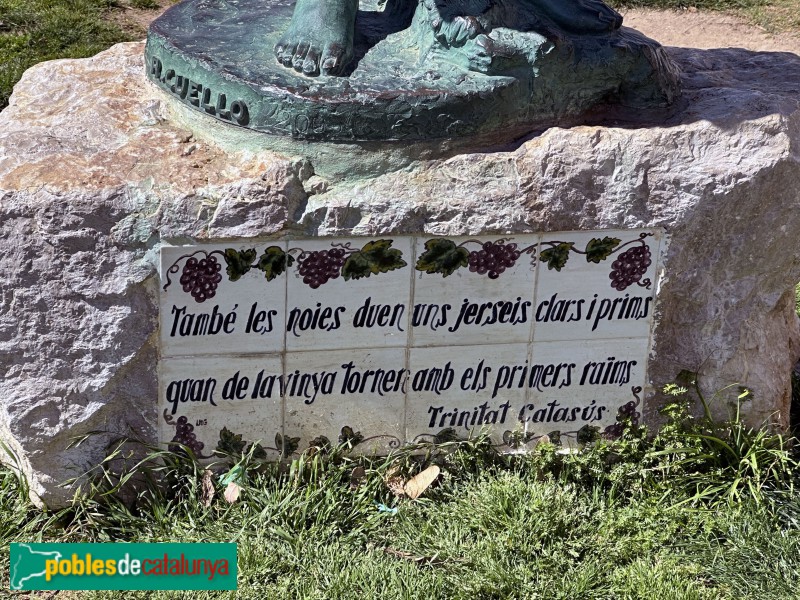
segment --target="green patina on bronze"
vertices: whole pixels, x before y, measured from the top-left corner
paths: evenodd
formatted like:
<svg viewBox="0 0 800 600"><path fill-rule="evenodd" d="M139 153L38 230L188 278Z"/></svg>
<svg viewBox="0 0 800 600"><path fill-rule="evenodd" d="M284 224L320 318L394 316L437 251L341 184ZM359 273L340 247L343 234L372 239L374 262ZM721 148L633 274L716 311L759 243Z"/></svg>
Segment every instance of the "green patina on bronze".
<svg viewBox="0 0 800 600"><path fill-rule="evenodd" d="M538 128L563 123L600 106L617 103L639 108L669 105L679 94L679 72L658 44L630 29L617 27L622 19L598 0L577 0L562 5L561 0L421 0L419 4L401 0L382 8L362 5L352 26L353 0L299 0L298 6L279 0L184 0L151 24L146 49L147 75L170 95L191 108L233 125L299 140L350 141L415 141L487 135L499 142L510 140Z"/></svg>

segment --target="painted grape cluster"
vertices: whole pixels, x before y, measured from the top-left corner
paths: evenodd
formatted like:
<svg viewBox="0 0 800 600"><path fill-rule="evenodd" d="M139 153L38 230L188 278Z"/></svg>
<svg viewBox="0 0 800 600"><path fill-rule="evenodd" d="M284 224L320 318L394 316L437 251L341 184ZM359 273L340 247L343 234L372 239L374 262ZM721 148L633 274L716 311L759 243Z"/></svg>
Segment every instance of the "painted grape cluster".
<svg viewBox="0 0 800 600"><path fill-rule="evenodd" d="M646 245L640 245L631 248L620 254L616 260L612 263L612 270L609 276L611 280L611 286L618 291L622 291L631 285L639 282L646 272L648 268L652 263L650 248Z"/></svg>
<svg viewBox="0 0 800 600"><path fill-rule="evenodd" d="M517 244L513 243L506 244L503 240L496 242L488 241L483 244L480 250L471 251L468 258L469 270L477 273L481 275L488 274L489 279L496 279L508 268L512 268L521 255L521 251L517 250Z"/></svg>
<svg viewBox="0 0 800 600"><path fill-rule="evenodd" d="M200 457L204 446L202 442L198 440L194 430L194 426L188 422L187 416L180 416L176 422L176 429L175 434L171 441L172 442L168 447L170 451L178 453L183 451L183 447L189 448L196 457Z"/></svg>
<svg viewBox="0 0 800 600"><path fill-rule="evenodd" d="M338 278L346 260L346 251L342 248L334 248L327 250L306 252L300 255L298 262L299 264L298 271L304 283L313 289L316 289L330 280Z"/></svg>
<svg viewBox="0 0 800 600"><path fill-rule="evenodd" d="M609 439L620 438L627 424L637 428L640 422L641 414L638 410L640 400L638 395L642 389L638 387L633 387L633 392L635 399L627 402L618 409L616 417L616 422L606 427L603 431L603 436Z"/></svg>
<svg viewBox="0 0 800 600"><path fill-rule="evenodd" d="M199 304L215 296L218 285L222 281L221 269L221 265L213 255L199 260L193 256L189 258L183 268L180 279L183 291L189 293Z"/></svg>

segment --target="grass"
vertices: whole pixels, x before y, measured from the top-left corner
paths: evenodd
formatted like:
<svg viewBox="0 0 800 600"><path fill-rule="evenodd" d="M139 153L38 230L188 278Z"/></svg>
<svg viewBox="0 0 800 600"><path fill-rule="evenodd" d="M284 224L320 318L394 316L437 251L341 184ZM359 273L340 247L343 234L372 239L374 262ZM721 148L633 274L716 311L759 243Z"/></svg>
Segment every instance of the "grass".
<svg viewBox="0 0 800 600"><path fill-rule="evenodd" d="M113 14L128 6L141 9L152 9L160 7L156 0L128 0L124 3L120 0L0 0L0 110L6 106L13 87L26 69L42 61L60 58L79 58L91 56L119 42L141 37L137 31L123 29L112 21Z"/></svg>
<svg viewBox="0 0 800 600"><path fill-rule="evenodd" d="M678 10L686 9L690 7L696 8L702 10L714 10L719 11L749 9L756 7L766 6L772 4L772 0L613 0L608 3L615 7L634 8L669 9Z"/></svg>
<svg viewBox="0 0 800 600"><path fill-rule="evenodd" d="M800 0L772 0L768 3L760 4L745 8L742 12L744 17L768 31L776 34L788 32L797 33L800 29Z"/></svg>
<svg viewBox="0 0 800 600"><path fill-rule="evenodd" d="M669 424L652 440L643 429L630 428L621 441L598 440L577 453L565 453L545 442L528 455L499 455L485 438L422 447L386 458L354 457L341 447L328 454L304 455L287 465L263 464L247 456L222 460L213 468L216 496L207 507L202 500L203 467L184 457L158 451L145 459L145 465L121 477L125 487L137 482L135 500L124 503L116 493L120 479L107 468L113 460L98 468L99 479L66 511L42 514L24 500L24 482L8 471L0 472L0 564L1 586L8 586L8 545L15 541L236 541L239 549L239 592L220 597L265 599L294 598L346 599L365 598L488 599L492 598L637 599L790 599L800 586L800 498L794 490L798 464L785 438L745 428L739 421L719 424L688 416L684 390L672 388L678 401L665 413ZM391 469L408 477L433 462L443 470L439 481L418 500L396 497L384 483ZM220 594L87 592L80 598L211 598ZM221 497L223 476L234 473L244 489L240 500L230 505ZM379 504L397 508L396 514L377 509Z"/></svg>
<svg viewBox="0 0 800 600"><path fill-rule="evenodd" d="M704 11L721 11L730 12L756 27L773 34L797 34L800 29L800 0L609 0L609 4L619 9L641 8L683 11L689 9L696 9Z"/></svg>

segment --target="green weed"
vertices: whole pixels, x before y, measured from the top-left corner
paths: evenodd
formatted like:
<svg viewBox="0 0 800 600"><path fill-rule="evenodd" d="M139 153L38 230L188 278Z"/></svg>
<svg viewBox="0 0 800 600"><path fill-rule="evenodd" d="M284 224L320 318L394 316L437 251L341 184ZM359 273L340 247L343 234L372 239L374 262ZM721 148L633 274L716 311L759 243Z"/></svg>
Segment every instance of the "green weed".
<svg viewBox="0 0 800 600"><path fill-rule="evenodd" d="M792 598L800 580L800 502L794 488L797 466L790 444L782 437L745 428L735 412L730 423L713 425L705 416L690 417L688 390L672 386L673 400L664 409L670 423L653 438L642 428L628 427L621 440L597 440L575 453L544 441L526 455L500 454L487 437L414 446L385 457L355 456L348 445L320 449L279 464L261 461L257 446L218 456L213 464L198 464L188 451L171 453L121 440L83 482L70 509L56 514L40 513L24 499L24 482L9 470L0 475L0 543L39 540L82 541L234 541L239 548L239 588L235 598L525 598L647 599ZM434 463L443 472L436 484L417 500L395 496L386 480L411 477ZM86 598L157 598L190 597L182 593L87 592ZM242 489L233 504L223 499L224 489L233 483ZM120 459L137 457L127 470ZM192 598L220 597L193 592Z"/></svg>
<svg viewBox="0 0 800 600"><path fill-rule="evenodd" d="M661 472L666 480L687 495L679 502L695 505L699 503L716 509L722 503L735 504L747 501L766 508L774 513L785 505L785 499L794 497L800 465L791 450L792 441L782 435L746 426L741 419L740 408L743 402L749 401L750 390L742 390L737 399L733 416L728 422L718 423L712 419L709 404L693 379L691 386L703 409L702 417L696 418L690 415L689 389L673 385L668 386L664 391L675 399L661 410L670 420L653 441L654 449L646 454L646 459L655 461L649 469Z"/></svg>

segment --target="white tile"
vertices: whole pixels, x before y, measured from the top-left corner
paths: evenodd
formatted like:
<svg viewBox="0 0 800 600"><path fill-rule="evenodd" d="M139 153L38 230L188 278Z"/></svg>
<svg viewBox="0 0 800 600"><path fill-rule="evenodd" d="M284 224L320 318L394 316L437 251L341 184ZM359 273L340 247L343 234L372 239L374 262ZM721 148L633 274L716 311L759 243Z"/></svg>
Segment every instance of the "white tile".
<svg viewBox="0 0 800 600"><path fill-rule="evenodd" d="M336 443L346 428L366 439L354 452L383 452L415 439L430 439L448 427L463 438L486 427L497 445L507 449L511 439L528 440L558 430L571 445L582 426L605 428L615 423L619 407L642 396L662 233L659 229L448 238L418 237L333 238L286 242L250 241L162 249L161 339L159 439L166 444L174 438L179 417L203 445L201 456L211 455L223 426L249 443L259 440L274 459L285 441L301 452L319 435ZM627 249L641 246L639 232L656 232L642 239L650 247L651 264L639 280L651 279L650 290L635 283L622 290L613 289L609 275L616 257ZM198 303L180 284L181 271L191 255L219 260L221 279L214 296ZM515 245L522 254L495 279L469 269L470 252L480 252L484 243ZM340 249L354 260L327 281L304 280L305 262L313 251ZM364 276L371 266L358 260L367 245L396 259L392 271L369 271L369 276L344 278L350 267L360 265ZM443 276L446 260L430 262L439 272L423 272L430 240L467 261ZM246 258L251 268L233 281L227 277L224 252L254 251ZM277 254L293 256L285 271L269 282L258 263L269 247L275 249L261 264L268 267ZM620 238L597 263L585 260L588 248L603 238ZM567 259L560 269L549 269L540 252L561 245ZM230 397L233 378L241 382L237 397Z"/></svg>
<svg viewBox="0 0 800 600"><path fill-rule="evenodd" d="M537 294L534 315L534 341L561 340L584 340L629 337L648 337L652 323L661 230L643 230L615 231L611 230L598 232L579 232L547 234L543 237L540 254L563 248L563 255L567 260L560 270L549 267L546 261L542 261L538 269ZM651 263L639 281L621 290L613 288L610 276L615 262L625 251L646 246L650 249ZM608 238L620 241L611 255L597 263L587 261L587 245L593 240L600 240ZM639 233L656 233L639 241Z"/></svg>
<svg viewBox="0 0 800 600"><path fill-rule="evenodd" d="M622 405L641 397L646 380L647 338L629 338L593 341L534 342L527 384L528 400L520 416L527 433L537 436L560 430L564 444L575 443L578 431L584 426L597 427L602 432L606 427L615 423L618 410ZM637 411L641 413L641 404Z"/></svg>
<svg viewBox="0 0 800 600"><path fill-rule="evenodd" d="M410 376L407 406L406 434L408 441L430 441L444 430L452 428L458 437L465 438L487 429L497 444L501 442L505 431L512 431L519 428L517 416L525 402L526 392L521 372L528 360L528 344L509 344L500 346L486 345L460 347L451 351L441 348L412 348L410 355Z"/></svg>
<svg viewBox="0 0 800 600"><path fill-rule="evenodd" d="M288 281L288 292L286 346L288 351L309 349L320 350L354 348L403 347L407 344L410 300L411 237L380 236L373 238L346 238L304 240L289 242L289 252L296 260L290 270ZM339 269L337 276L321 283L303 275L303 271L314 257L310 253L330 250L344 251L347 262ZM365 246L371 243L375 247L383 245L389 255L397 257L395 266L404 265L387 272L367 273L367 263L358 260L364 256ZM361 277L349 276L351 265L364 268L360 270ZM310 286L315 283L320 285L315 289Z"/></svg>
<svg viewBox="0 0 800 600"><path fill-rule="evenodd" d="M308 447L310 441L318 436L324 436L335 445L345 426L360 434L366 440L355 448L356 452L386 451L398 447L402 442L405 397L404 390L406 379L406 351L402 349L348 349L336 351L287 353L286 370L289 381L286 403L285 431L288 437L299 438L299 447L301 451Z"/></svg>
<svg viewBox="0 0 800 600"><path fill-rule="evenodd" d="M282 350L284 341L284 324L286 285L286 274L278 276L268 282L264 272L253 266L235 281L231 281L225 256L225 250L236 251L236 257L252 259L251 264L256 265L269 247L285 248L285 242L265 242L241 241L229 244L163 247L161 253L160 333L163 356L200 355L227 353L268 353ZM199 301L183 289L181 278L189 260L209 260L217 265L219 282L213 296Z"/></svg>
<svg viewBox="0 0 800 600"><path fill-rule="evenodd" d="M220 438L220 433L223 428L241 436L248 444L258 441L268 452L268 458L278 458L275 448L275 436L282 431L282 402L280 389L281 359L278 355L240 356L174 358L162 360L160 367L159 424L159 441L166 444L176 436L178 419L185 416L196 437L204 446L200 453L204 457L210 457Z"/></svg>
<svg viewBox="0 0 800 600"><path fill-rule="evenodd" d="M449 238L417 237L416 249L413 326L412 335L414 346L445 346L528 342L530 337L534 294L535 271L531 263L532 254L524 253L512 260L514 264L501 272L495 272L496 278L489 277L493 273L472 271L469 261L480 253L486 253L482 244L489 243L496 248L515 247L518 253L535 245L539 235L516 235L512 236L484 236ZM446 258L435 261L436 252ZM426 273L425 268L438 271Z"/></svg>

